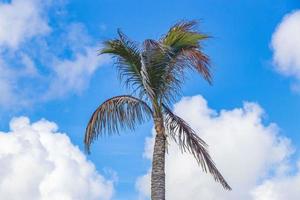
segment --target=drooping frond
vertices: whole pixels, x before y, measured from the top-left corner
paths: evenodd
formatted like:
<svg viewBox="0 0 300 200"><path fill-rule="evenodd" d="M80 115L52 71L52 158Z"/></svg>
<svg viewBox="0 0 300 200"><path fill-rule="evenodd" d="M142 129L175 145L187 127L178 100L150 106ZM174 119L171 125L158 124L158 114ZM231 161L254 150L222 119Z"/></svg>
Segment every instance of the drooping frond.
<svg viewBox="0 0 300 200"><path fill-rule="evenodd" d="M184 21L179 23L178 23L171 27L167 34L160 39L161 43L166 46L169 47L172 52L174 65L169 65L172 67L170 71L185 68L189 68L194 69L202 75L204 79L211 83L210 61L207 55L202 51L201 47L200 42L210 37L196 30L197 21Z"/></svg>
<svg viewBox="0 0 300 200"><path fill-rule="evenodd" d="M115 133L119 133L119 128L125 128L134 129L137 122L138 124L143 122L152 116L152 111L150 107L143 101L135 97L128 95L121 95L123 96L118 96L111 98L107 100L99 106L93 114L88 123L86 130L85 137L84 141L86 149L88 152L92 142L101 134L105 134L106 133L110 134Z"/></svg>
<svg viewBox="0 0 300 200"><path fill-rule="evenodd" d="M189 67L190 69L194 69L203 76L203 78L209 82L210 85L212 82L212 78L210 70L210 60L208 56L202 52L195 48L190 48L192 49L182 50L180 57L179 55L178 58L178 65Z"/></svg>
<svg viewBox="0 0 300 200"><path fill-rule="evenodd" d="M173 113L168 107L164 106L165 120L166 129L171 137L180 147L182 151L191 153L195 158L204 171L212 174L215 180L221 184L226 190L231 190L231 188L222 175L218 170L215 165L207 150L207 145L195 132L185 121Z"/></svg>
<svg viewBox="0 0 300 200"><path fill-rule="evenodd" d="M120 79L124 81L127 87L132 87L136 90L140 89L143 91L142 79L141 74L141 62L140 51L137 44L129 39L125 34L118 30L118 38L111 40L104 41L103 48L99 50L99 54L110 54L115 60L115 66L117 67L120 77Z"/></svg>

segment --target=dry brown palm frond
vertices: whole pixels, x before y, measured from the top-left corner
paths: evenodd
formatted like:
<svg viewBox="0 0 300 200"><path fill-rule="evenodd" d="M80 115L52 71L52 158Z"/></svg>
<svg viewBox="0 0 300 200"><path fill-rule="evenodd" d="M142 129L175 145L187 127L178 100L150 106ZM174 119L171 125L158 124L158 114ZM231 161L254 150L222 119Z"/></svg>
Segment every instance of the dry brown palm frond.
<svg viewBox="0 0 300 200"><path fill-rule="evenodd" d="M86 149L89 153L90 144L101 134L107 133L110 134L115 133L119 133L119 128L125 128L134 129L137 123L141 123L148 119L152 117L152 112L151 108L147 104L147 103L135 97L128 95L124 95L111 98L107 100L96 109L89 121L86 130L85 137L84 141Z"/></svg>
<svg viewBox="0 0 300 200"><path fill-rule="evenodd" d="M214 179L222 185L226 190L231 190L231 188L222 175L218 170L209 154L207 149L207 145L195 132L185 121L173 113L168 107L164 106L165 120L166 129L171 137L180 147L182 151L191 153L205 172L208 172L213 175Z"/></svg>
<svg viewBox="0 0 300 200"><path fill-rule="evenodd" d="M209 84L212 84L212 76L210 70L210 60L208 56L202 52L194 48L190 48L192 49L183 50L181 54L181 56L179 56L178 63L182 62L182 65L185 65L191 68L191 69L195 69L198 73L202 75L205 80L209 82Z"/></svg>

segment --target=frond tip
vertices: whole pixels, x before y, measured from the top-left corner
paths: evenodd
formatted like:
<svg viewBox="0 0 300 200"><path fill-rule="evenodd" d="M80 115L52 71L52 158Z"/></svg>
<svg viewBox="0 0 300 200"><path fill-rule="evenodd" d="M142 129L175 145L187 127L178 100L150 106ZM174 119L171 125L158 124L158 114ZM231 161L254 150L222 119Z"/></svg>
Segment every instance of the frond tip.
<svg viewBox="0 0 300 200"><path fill-rule="evenodd" d="M143 101L139 99L129 95L121 95L123 96L118 96L111 98L107 100L96 109L89 121L86 130L84 141L85 147L87 152L89 152L90 146L93 141L101 134L107 133L110 134L114 133L118 133L120 128L125 128L134 129L136 123L141 123L152 116L152 111L150 107Z"/></svg>
<svg viewBox="0 0 300 200"><path fill-rule="evenodd" d="M202 51L202 41L203 41L211 37L196 30L197 21L183 21L178 23L171 27L167 34L160 39L160 40L164 45L168 46L173 53L173 57L176 58L176 64L184 68L188 68L193 69L203 76L203 78L211 84L212 82L212 76L210 70L210 60L208 56Z"/></svg>
<svg viewBox="0 0 300 200"><path fill-rule="evenodd" d="M195 158L199 164L202 168L205 173L209 172L214 177L215 181L219 182L226 190L231 190L231 188L222 175L218 170L215 165L207 150L207 145L195 132L185 121L173 113L168 107L164 106L164 111L166 119L165 124L166 122L166 128L168 133L171 137L180 147L182 151L192 153Z"/></svg>

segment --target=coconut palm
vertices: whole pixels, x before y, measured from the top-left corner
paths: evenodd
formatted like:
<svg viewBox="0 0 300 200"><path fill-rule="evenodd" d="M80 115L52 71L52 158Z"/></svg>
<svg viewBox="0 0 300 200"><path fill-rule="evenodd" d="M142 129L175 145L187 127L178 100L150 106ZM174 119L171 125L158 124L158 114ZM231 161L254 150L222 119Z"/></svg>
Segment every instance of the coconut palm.
<svg viewBox="0 0 300 200"><path fill-rule="evenodd" d="M191 69L199 73L209 83L211 83L211 75L209 67L209 58L203 52L200 43L209 37L197 31L195 21L185 21L176 24L170 28L170 30L158 40L146 39L141 46L131 40L118 29L118 38L105 41L102 48L99 50L99 54L110 54L114 59L114 63L125 86L133 91L131 95L122 95L113 97L107 100L96 109L88 123L86 130L84 142L88 152L93 141L103 134L108 134L117 133L124 128L134 129L136 125L151 119L153 120L156 132L152 164L151 183L151 200L165 200L165 159L167 140L172 139L178 144L183 151L191 153L205 172L209 172L217 182L219 182L227 191L231 189L229 185L218 170L215 165L207 150L207 145L183 119L173 113L170 108L171 104L180 95L181 87L186 77L185 76L186 69Z"/></svg>

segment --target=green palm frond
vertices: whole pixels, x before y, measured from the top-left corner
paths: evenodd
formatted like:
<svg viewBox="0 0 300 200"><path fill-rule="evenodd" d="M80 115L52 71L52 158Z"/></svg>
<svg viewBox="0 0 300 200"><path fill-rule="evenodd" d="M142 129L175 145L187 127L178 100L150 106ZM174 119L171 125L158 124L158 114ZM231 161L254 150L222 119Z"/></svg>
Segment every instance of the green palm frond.
<svg viewBox="0 0 300 200"><path fill-rule="evenodd" d="M160 97L161 89L163 86L165 82L162 78L165 73L166 69L166 65L168 64L169 60L167 57L166 49L158 42L153 40L148 39L144 41L142 55L141 55L143 63L142 72L144 75L146 83L144 84L155 97L158 98Z"/></svg>
<svg viewBox="0 0 300 200"><path fill-rule="evenodd" d="M207 145L195 132L185 121L176 115L166 106L164 106L165 120L166 129L171 137L180 147L182 151L191 153L195 158L200 165L202 167L203 171L211 173L216 181L220 183L226 190L231 190L231 188L222 175L218 170L215 165L207 150Z"/></svg>
<svg viewBox="0 0 300 200"><path fill-rule="evenodd" d="M152 111L150 107L143 101L139 99L129 95L124 95L111 98L107 100L96 109L89 121L86 130L85 137L84 141L86 149L88 152L92 142L101 134L102 135L106 133L110 134L115 133L119 133L119 128L125 128L134 129L137 123L141 123L148 119L152 117Z"/></svg>
<svg viewBox="0 0 300 200"><path fill-rule="evenodd" d="M196 21L184 21L179 23L178 23L171 27L167 34L160 39L161 43L166 46L169 47L172 52L174 65L171 65L171 72L178 69L187 68L195 69L198 72L210 83L212 82L210 71L210 61L207 55L202 52L200 43L210 37L207 35L199 32L195 30L197 23Z"/></svg>
<svg viewBox="0 0 300 200"><path fill-rule="evenodd" d="M205 34L198 32L196 29L197 22L195 21L184 21L177 23L170 28L167 34L160 39L160 40L163 44L172 48L175 54L179 52L183 49L195 48L199 48L200 47L199 42L202 40L209 38L209 36Z"/></svg>
<svg viewBox="0 0 300 200"><path fill-rule="evenodd" d="M152 73L151 75L151 71L155 68L152 65L153 58L155 57L156 51L154 51L155 46L156 48L157 42L153 40L146 40L143 44L143 48L140 56L141 58L142 67L141 68L141 72L143 80L143 84L146 91L147 91L148 95L152 101L157 97L157 95L155 90L154 81L152 80L154 77Z"/></svg>
<svg viewBox="0 0 300 200"><path fill-rule="evenodd" d="M169 31L169 32L158 41L147 39L143 44L141 51L141 59L143 64L141 68L143 79L143 86L145 87L150 98L155 98L162 103L168 104L174 101L178 95L181 95L181 87L186 79L185 75L186 69L192 69L198 72L211 84L210 61L208 56L203 53L200 46L200 42L209 37L206 35L195 31L196 22L192 21L193 22L183 22L175 24Z"/></svg>
<svg viewBox="0 0 300 200"><path fill-rule="evenodd" d="M98 52L101 54L109 54L116 58L115 63L119 72L121 80L124 80L126 87L133 87L134 91L138 91L141 98L147 97L150 99L167 104L174 101L177 96L181 94L181 87L185 79L185 68L194 69L198 72L211 84L211 75L209 66L210 60L201 50L200 42L209 37L195 30L196 21L192 21L190 22L183 22L175 24L168 32L167 34L157 41L153 40L145 40L142 46L142 49L139 49L137 44L131 41L125 34L118 30L118 38L116 39L105 41L103 48Z"/></svg>
<svg viewBox="0 0 300 200"><path fill-rule="evenodd" d="M118 30L118 38L112 40L108 40L103 43L103 47L99 50L99 54L110 54L115 60L115 66L117 67L120 77L120 79L124 81L126 87L132 87L136 90L142 90L144 93L141 74L141 63L140 50L137 44L129 39L125 34Z"/></svg>
<svg viewBox="0 0 300 200"><path fill-rule="evenodd" d="M149 89L154 94L155 98L159 101L165 102L169 102L169 99L174 99L171 97L176 96L175 93L179 90L173 86L180 86L181 84L180 78L175 76L174 77L175 73L170 74L166 77L165 75L168 71L168 67L172 62L172 57L168 48L161 43L157 41L148 39L144 41L142 51L142 58L143 62L142 73L147 75L146 84Z"/></svg>

